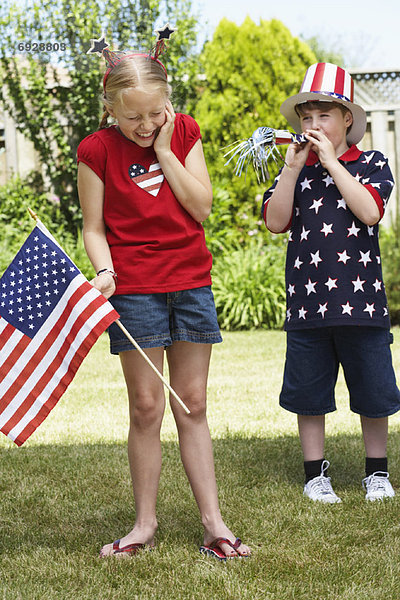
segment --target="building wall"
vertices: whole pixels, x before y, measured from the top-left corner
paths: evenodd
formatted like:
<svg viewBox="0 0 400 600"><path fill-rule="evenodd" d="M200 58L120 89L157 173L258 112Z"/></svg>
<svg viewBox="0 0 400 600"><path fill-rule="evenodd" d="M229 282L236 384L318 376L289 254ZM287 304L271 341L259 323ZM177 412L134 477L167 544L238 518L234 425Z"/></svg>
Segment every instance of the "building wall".
<svg viewBox="0 0 400 600"><path fill-rule="evenodd" d="M16 174L18 174L23 177L33 170L40 168L38 157L35 151L33 143L23 136L21 132L17 131L14 120L6 113L0 111L0 185L3 185Z"/></svg>

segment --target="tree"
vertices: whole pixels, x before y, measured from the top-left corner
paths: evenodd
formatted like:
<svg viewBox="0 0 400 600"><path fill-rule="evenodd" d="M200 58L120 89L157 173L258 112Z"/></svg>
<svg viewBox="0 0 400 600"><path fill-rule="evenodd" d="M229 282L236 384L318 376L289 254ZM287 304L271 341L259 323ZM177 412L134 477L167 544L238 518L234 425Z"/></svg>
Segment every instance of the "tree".
<svg viewBox="0 0 400 600"><path fill-rule="evenodd" d="M197 24L195 15L191 14L191 0L109 0L105 3L95 0L3 0L0 11L0 101L16 122L19 130L32 141L43 165L42 187L60 198L61 212L70 230L75 230L80 221L76 189L76 148L82 138L97 129L101 110L101 86L104 61L97 55L87 55L91 38L98 38L104 32L112 48L149 50L155 41L154 28L169 19L176 32L171 40L168 52L163 58L172 84L176 83L175 102L181 107L194 97L194 78L198 71L198 59L196 54Z"/></svg>
<svg viewBox="0 0 400 600"><path fill-rule="evenodd" d="M213 184L216 190L213 214L205 224L211 246L216 238L231 234L230 230L233 226L237 233L237 240L242 243L249 239L249 234L256 234L260 223L260 195L268 185L259 184L250 166L246 178L233 176L233 163L225 167L224 148L237 140L249 138L254 130L260 126L268 126L278 129L287 128L287 123L279 111L280 104L289 96L298 92L307 67L316 61L313 53L305 43L294 37L282 23L276 20L266 21L261 20L258 26L248 17L240 27L224 18L219 24L211 41L206 44L201 57L205 75L205 80L200 99L193 112L202 130L206 157ZM271 176L277 172L277 167L272 162Z"/></svg>

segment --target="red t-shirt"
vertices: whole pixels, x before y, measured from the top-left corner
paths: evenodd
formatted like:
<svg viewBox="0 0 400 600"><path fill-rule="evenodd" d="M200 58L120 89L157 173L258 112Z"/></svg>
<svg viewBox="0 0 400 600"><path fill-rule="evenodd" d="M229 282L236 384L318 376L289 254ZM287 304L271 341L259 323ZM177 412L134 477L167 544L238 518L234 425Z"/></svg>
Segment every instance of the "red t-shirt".
<svg viewBox="0 0 400 600"><path fill-rule="evenodd" d="M153 148L142 148L121 134L116 126L97 131L85 138L78 147L78 159L90 167L105 184L104 212L107 240L111 251L114 268L118 275L117 294L169 292L200 287L211 284L212 257L206 246L203 227L178 202L162 172ZM201 135L197 124L191 116L177 113L170 148L184 166L187 155Z"/></svg>

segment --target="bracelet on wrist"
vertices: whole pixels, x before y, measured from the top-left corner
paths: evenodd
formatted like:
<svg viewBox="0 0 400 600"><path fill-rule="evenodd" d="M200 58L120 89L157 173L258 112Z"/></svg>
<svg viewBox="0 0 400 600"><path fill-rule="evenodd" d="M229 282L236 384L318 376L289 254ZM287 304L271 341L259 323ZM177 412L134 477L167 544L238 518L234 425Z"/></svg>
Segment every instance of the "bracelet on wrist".
<svg viewBox="0 0 400 600"><path fill-rule="evenodd" d="M111 275L113 278L116 285L117 283L117 275L113 270L106 268L98 271L96 274L98 276L102 274L107 273Z"/></svg>

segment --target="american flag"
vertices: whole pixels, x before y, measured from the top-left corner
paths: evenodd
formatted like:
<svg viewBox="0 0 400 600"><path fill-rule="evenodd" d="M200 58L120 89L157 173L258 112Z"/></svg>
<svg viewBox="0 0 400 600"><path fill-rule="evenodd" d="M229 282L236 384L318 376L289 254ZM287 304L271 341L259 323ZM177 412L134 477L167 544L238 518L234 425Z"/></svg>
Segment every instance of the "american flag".
<svg viewBox="0 0 400 600"><path fill-rule="evenodd" d="M19 446L23 444L47 416L65 391L91 347L108 326L119 317L109 302L90 284L39 220L35 227L0 280L0 430Z"/></svg>
<svg viewBox="0 0 400 600"><path fill-rule="evenodd" d="M132 164L129 168L129 174L132 180L142 189L154 196L157 196L163 182L164 176L159 163L154 161L150 166L148 171L143 165L137 164Z"/></svg>

